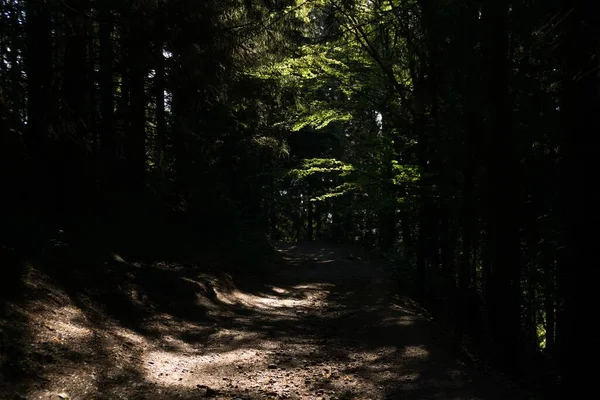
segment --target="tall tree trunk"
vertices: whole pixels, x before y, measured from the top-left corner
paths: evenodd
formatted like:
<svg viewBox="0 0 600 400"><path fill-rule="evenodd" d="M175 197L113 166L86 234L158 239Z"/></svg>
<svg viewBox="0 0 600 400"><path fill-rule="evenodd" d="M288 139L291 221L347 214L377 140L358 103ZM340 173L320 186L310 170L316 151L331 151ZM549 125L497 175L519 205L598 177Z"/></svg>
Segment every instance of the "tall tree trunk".
<svg viewBox="0 0 600 400"><path fill-rule="evenodd" d="M396 221L395 204L394 200L396 197L397 190L394 184L384 183L383 189L384 193L383 196L386 199L382 209L378 213L378 223L379 227L378 231L379 247L381 251L386 252L391 250L396 240ZM384 174L384 182L391 182L393 177L393 172L390 164L386 166Z"/></svg>
<svg viewBox="0 0 600 400"><path fill-rule="evenodd" d="M52 124L52 117L56 102L52 99L53 71L51 36L51 17L47 2L40 0L28 0L26 4L26 41L25 64L27 76L27 129L25 137L27 156L32 162L32 180L23 180L22 192L25 196L28 211L23 224L31 229L37 229L33 225L41 224L49 210L54 210L56 205L53 185L49 184L48 176L49 150L49 135Z"/></svg>
<svg viewBox="0 0 600 400"><path fill-rule="evenodd" d="M508 0L490 0L484 5L483 14L484 22L488 28L485 42L488 78L488 103L490 107L488 150L489 190L488 197L490 214L491 277L492 281L491 308L488 312L492 329L498 340L501 350L499 362L508 370L516 369L519 349L521 327L520 310L521 303L520 280L520 246L518 222L519 218L518 206L520 190L517 153L515 148L518 144L518 138L514 136L511 121L512 108L509 100L508 19Z"/></svg>
<svg viewBox="0 0 600 400"><path fill-rule="evenodd" d="M427 295L429 289L427 285L431 267L431 261L430 246L433 234L432 226L433 210L431 194L430 194L427 186L431 184L430 179L428 181L422 180L419 190L420 194L419 229L417 240L416 279L416 290L422 296ZM415 103L414 107L415 121L414 125L415 135L418 139L418 143L417 156L419 165L422 169L424 174L428 174L431 170L428 156L429 146L429 138L425 128L424 89L423 85L422 70L417 75L416 66L413 62L412 71L412 75L415 82Z"/></svg>
<svg viewBox="0 0 600 400"><path fill-rule="evenodd" d="M554 252L549 248L542 248L545 257L544 264L544 297L545 323L546 333L545 331L546 347L547 353L554 357L555 347L555 324L556 300L555 277L555 265Z"/></svg>
<svg viewBox="0 0 600 400"><path fill-rule="evenodd" d="M156 137L155 162L160 175L164 177L167 138L166 125L165 100L165 67L164 46L165 22L163 17L159 17L156 29L157 33L157 37L154 45L155 49L155 77L154 88L155 92L156 122Z"/></svg>
<svg viewBox="0 0 600 400"><path fill-rule="evenodd" d="M562 116L562 145L563 163L561 167L561 220L566 229L566 243L558 255L558 287L561 303L557 317L556 346L561 375L561 398L582 398L595 384L595 370L580 362L582 353L591 360L596 359L600 346L598 334L585 335L587 319L597 311L595 297L597 283L595 279L590 279L595 268L589 261L596 258L597 235L591 234L597 227L596 206L599 200L596 188L588 174L595 170L597 148L590 145L589 139L600 132L600 78L598 74L600 54L600 39L592 29L600 25L600 17L593 2L577 1L563 3L568 12L562 25L564 32L560 55L565 66L564 84L560 107Z"/></svg>
<svg viewBox="0 0 600 400"><path fill-rule="evenodd" d="M402 233L402 241L406 259L412 261L414 245L413 241L411 228L410 223L410 214L407 212L402 212L400 216L401 225Z"/></svg>
<svg viewBox="0 0 600 400"><path fill-rule="evenodd" d="M321 238L322 232L322 203L320 202L316 202L315 205L315 213L314 217L315 221L315 239L317 240Z"/></svg>
<svg viewBox="0 0 600 400"><path fill-rule="evenodd" d="M10 72L9 74L12 85L10 95L13 120L11 122L12 127L21 130L24 122L23 118L24 114L23 103L25 97L22 88L22 63L20 56L23 52L23 44L19 29L20 25L19 16L21 13L21 4L17 2L11 2L10 16L11 18L10 23L7 27L10 31L10 46L11 50L8 54L8 59L10 67Z"/></svg>
<svg viewBox="0 0 600 400"><path fill-rule="evenodd" d="M105 190L109 190L114 183L113 181L116 170L117 152L116 131L114 111L115 102L114 95L114 73L113 60L115 56L114 52L112 35L114 31L114 25L112 21L112 11L107 3L103 2L100 6L99 13L100 18L99 31L99 71L98 78L100 97L100 133L101 187Z"/></svg>
<svg viewBox="0 0 600 400"><path fill-rule="evenodd" d="M146 112L145 107L146 103L145 84L146 69L145 60L145 40L143 35L144 27L143 15L141 10L132 10L132 15L128 41L128 71L130 87L130 96L129 128L125 140L125 153L129 188L134 191L140 191L143 186L146 164L146 151L145 147L146 135L145 127L146 123Z"/></svg>
<svg viewBox="0 0 600 400"><path fill-rule="evenodd" d="M50 13L44 0L28 0L26 11L26 22L27 48L26 55L27 87L28 91L27 96L27 143L31 158L43 164L47 161L47 144L50 125L51 98L53 65L52 66L51 25Z"/></svg>
<svg viewBox="0 0 600 400"><path fill-rule="evenodd" d="M193 93L192 89L187 86L185 80L186 72L184 64L185 62L183 50L174 56L177 57L176 64L179 68L171 73L171 77L173 81L172 108L173 123L172 130L172 134L173 148L175 159L176 181L180 189L189 188L190 163L189 161L187 137L187 120L190 113L190 105L192 101ZM232 166L225 166L227 172Z"/></svg>
<svg viewBox="0 0 600 400"><path fill-rule="evenodd" d="M114 185L124 192L128 190L130 176L127 164L127 141L129 134L131 115L130 98L131 100L131 75L129 71L129 46L127 38L131 35L131 24L125 22L120 24L119 31L120 41L119 45L120 49L118 60L118 70L116 78L120 85L116 88L115 93L118 93L117 101L116 130L119 134L116 138L115 143L116 156L115 171L113 178ZM131 12L125 10L129 14Z"/></svg>
<svg viewBox="0 0 600 400"><path fill-rule="evenodd" d="M80 13L85 13L86 9L76 0L65 2L70 10L78 10L67 12L64 21L65 40L64 67L64 76L62 88L63 107L61 117L63 121L60 146L63 153L58 162L53 166L57 176L57 193L60 200L58 204L62 215L77 215L76 209L86 204L84 195L87 184L86 167L86 153L90 150L88 144L90 85L88 84L89 68L87 53L88 30L87 21Z"/></svg>
<svg viewBox="0 0 600 400"><path fill-rule="evenodd" d="M463 46L463 56L465 72L464 89L465 109L464 118L465 128L464 132L463 177L464 181L462 189L463 200L460 211L462 223L461 229L462 245L458 277L459 301L457 301L458 331L459 338L468 324L468 311L471 307L467 304L469 289L473 285L474 255L474 244L477 220L474 208L474 162L475 140L479 125L478 121L479 117L475 109L475 99L478 82L475 54L475 47L477 12L470 4L465 4L462 13L463 30L462 34Z"/></svg>
<svg viewBox="0 0 600 400"><path fill-rule="evenodd" d="M313 202L310 201L310 196L308 195L305 197L309 200L307 200L306 209L307 210L306 215L306 224L307 228L306 235L306 239L311 242L314 238L314 223L313 219L314 215L313 210L314 207Z"/></svg>

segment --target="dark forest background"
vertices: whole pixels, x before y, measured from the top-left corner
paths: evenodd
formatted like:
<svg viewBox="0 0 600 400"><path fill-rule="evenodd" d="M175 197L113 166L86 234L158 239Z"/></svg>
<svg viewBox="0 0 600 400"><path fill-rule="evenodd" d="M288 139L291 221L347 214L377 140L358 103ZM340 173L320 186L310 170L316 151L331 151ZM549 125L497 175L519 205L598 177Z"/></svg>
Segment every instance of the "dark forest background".
<svg viewBox="0 0 600 400"><path fill-rule="evenodd" d="M599 16L591 2L558 0L261 0L190 1L186 0L91 1L78 0L1 0L0 5L0 154L2 293L17 292L21 271L16 260L26 257L41 258L60 238L81 249L122 248L141 256L191 248L228 255L252 270L271 255L273 242L328 240L361 246L396 265L399 284L449 326L457 343L470 343L487 362L522 377L551 393L574 394L587 368L579 359L598 344L598 335L585 319L593 267L595 186L587 175L593 168L594 141L600 129L599 63L600 47Z"/></svg>

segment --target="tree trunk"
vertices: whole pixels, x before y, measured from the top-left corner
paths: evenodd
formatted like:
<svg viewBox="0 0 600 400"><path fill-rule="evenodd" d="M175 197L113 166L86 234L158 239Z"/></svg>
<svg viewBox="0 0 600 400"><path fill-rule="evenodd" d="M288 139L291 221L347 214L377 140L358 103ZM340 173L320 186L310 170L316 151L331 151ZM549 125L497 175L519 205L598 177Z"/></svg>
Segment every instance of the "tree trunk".
<svg viewBox="0 0 600 400"><path fill-rule="evenodd" d="M307 215L306 222L307 229L306 234L306 239L311 242L314 238L313 211L313 206L314 208L313 202L310 201L310 196L306 196L307 200L306 208L307 210L306 217Z"/></svg>
<svg viewBox="0 0 600 400"><path fill-rule="evenodd" d="M408 212L402 212L400 216L402 233L402 241L406 259L410 262L413 256L413 249L414 247L410 223L410 216Z"/></svg>
<svg viewBox="0 0 600 400"><path fill-rule="evenodd" d="M99 10L99 14L101 21L99 25L99 73L98 77L100 96L100 148L101 170L101 186L105 191L110 190L113 184L114 175L116 171L117 147L115 132L116 128L115 123L114 108L115 104L114 93L114 75L113 60L115 56L113 48L113 42L112 35L114 30L114 26L112 22L112 13L110 7L103 2Z"/></svg>
<svg viewBox="0 0 600 400"><path fill-rule="evenodd" d="M554 357L555 345L555 301L556 297L555 280L555 267L554 252L549 248L543 248L542 250L545 254L547 258L544 261L544 296L545 324L546 334L545 332L546 346L546 352ZM552 257L548 257L548 255L552 255Z"/></svg>
<svg viewBox="0 0 600 400"><path fill-rule="evenodd" d="M145 146L146 134L145 130L146 118L145 104L146 106L145 85L146 66L145 61L145 40L143 34L144 24L141 10L133 10L132 20L130 28L128 42L129 56L127 60L130 88L129 103L129 127L125 141L125 154L128 178L128 187L135 192L143 188L146 163L146 151Z"/></svg>
<svg viewBox="0 0 600 400"><path fill-rule="evenodd" d="M27 205L28 213L23 218L22 225L29 226L29 230L35 229L42 224L44 220L56 207L55 188L50 183L48 178L49 154L49 138L56 101L52 100L53 70L51 36L51 16L46 2L41 0L28 0L26 4L26 22L25 27L26 37L25 67L27 75L27 129L24 142L26 146L27 158L31 160L32 174L23 187L24 200Z"/></svg>
<svg viewBox="0 0 600 400"><path fill-rule="evenodd" d="M314 215L315 223L315 239L318 240L321 238L322 230L322 203L320 202L316 202L315 205L315 217Z"/></svg>
<svg viewBox="0 0 600 400"><path fill-rule="evenodd" d="M156 134L155 159L156 167L160 175L164 177L165 170L166 144L167 140L165 104L165 69L164 44L165 22L163 18L159 18L157 25L157 38L155 44L155 77L154 88L155 92L156 122Z"/></svg>
<svg viewBox="0 0 600 400"><path fill-rule="evenodd" d="M27 85L28 90L27 97L27 138L26 142L31 156L45 167L48 137L50 125L52 78L53 74L51 36L51 21L50 14L45 1L39 0L28 0L26 10L27 16L26 20L27 48L26 55Z"/></svg>
<svg viewBox="0 0 600 400"><path fill-rule="evenodd" d="M61 154L60 161L55 164L53 169L56 173L57 196L61 199L58 203L60 213L64 216L76 215L76 209L86 204L85 189L88 184L86 177L86 153L92 150L88 147L89 139L89 114L90 86L88 82L89 69L87 49L88 33L87 21L77 12L68 12L63 23L65 32L64 76L62 88L62 128L60 146ZM78 8L82 6L71 0L67 4L71 10L77 7L82 13L87 10Z"/></svg>
<svg viewBox="0 0 600 400"><path fill-rule="evenodd" d="M488 78L488 103L490 107L488 150L489 191L488 196L490 215L491 284L491 307L488 311L493 331L501 348L500 364L507 370L516 370L521 328L520 308L521 304L520 279L520 244L518 223L519 217L518 206L520 185L519 181L517 152L518 138L514 136L511 121L512 108L508 90L509 69L508 56L508 0L490 0L484 5L483 16L484 22L488 29L485 41Z"/></svg>
<svg viewBox="0 0 600 400"><path fill-rule="evenodd" d="M599 201L596 186L586 174L595 171L596 147L590 145L589 139L600 131L600 118L598 112L600 108L600 80L598 74L600 51L600 39L590 30L600 25L600 19L592 2L577 1L565 2L565 10L570 10L563 23L564 36L560 51L565 67L564 85L560 107L562 120L562 145L563 163L561 167L561 220L566 229L566 243L558 255L558 289L561 302L556 322L556 346L561 376L561 398L582 398L595 384L595 369L589 367L580 361L583 353L588 359L595 360L600 346L598 334L586 335L586 321L596 310L595 292L596 280L590 279L595 268L589 261L596 258L596 235L591 233L597 228L596 207Z"/></svg>
<svg viewBox="0 0 600 400"><path fill-rule="evenodd" d="M462 245L458 273L458 285L459 301L457 301L458 333L459 339L469 322L467 310L471 308L467 303L469 290L474 284L473 277L475 268L474 259L474 244L477 220L474 208L474 166L475 138L478 132L479 125L478 121L479 117L475 108L475 98L479 80L477 74L475 55L475 41L476 35L475 26L478 17L476 12L467 3L462 10L463 28L462 36L463 44L463 56L466 80L463 87L465 103L464 122L465 126L464 135L463 173L462 202L460 212L462 223L461 229Z"/></svg>

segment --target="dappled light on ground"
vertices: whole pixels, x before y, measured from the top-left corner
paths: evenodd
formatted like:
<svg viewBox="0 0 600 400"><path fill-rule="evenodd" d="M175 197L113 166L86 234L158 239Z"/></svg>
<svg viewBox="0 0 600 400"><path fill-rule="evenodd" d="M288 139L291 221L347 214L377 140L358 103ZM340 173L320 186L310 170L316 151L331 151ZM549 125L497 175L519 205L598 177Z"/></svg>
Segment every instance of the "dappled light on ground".
<svg viewBox="0 0 600 400"><path fill-rule="evenodd" d="M394 292L388 266L345 259L343 251L300 247L283 251L288 261L269 278L260 282L240 281L235 284L229 279L191 268L186 269L164 266L133 266L123 259L117 261L116 271L132 279L119 279L119 285L127 290L114 293L123 302L130 301L133 313L144 313L134 321L123 319L122 306L112 308L98 300L107 301L105 297L65 291L52 278L41 273L30 283L31 296L29 302L12 310L28 329L28 337L22 337L23 346L38 355L22 367L32 376L19 378L9 389L31 399L66 394L71 398L124 399L180 398L185 399L211 398L348 400L353 399L508 399L506 386L488 383L490 379L471 371L442 349L433 336L428 321L408 309ZM151 278L160 278L156 288ZM319 264L325 256L329 263Z"/></svg>
<svg viewBox="0 0 600 400"><path fill-rule="evenodd" d="M265 287L271 294L265 293L253 294L247 293L237 290L229 292L221 292L217 290L217 298L225 304L232 305L236 305L255 310L280 310L285 316L285 310L292 314L296 311L300 309L313 306L316 301L321 301L327 298L328 293L327 289L330 285L318 283L311 284L298 285L287 289L278 287Z"/></svg>

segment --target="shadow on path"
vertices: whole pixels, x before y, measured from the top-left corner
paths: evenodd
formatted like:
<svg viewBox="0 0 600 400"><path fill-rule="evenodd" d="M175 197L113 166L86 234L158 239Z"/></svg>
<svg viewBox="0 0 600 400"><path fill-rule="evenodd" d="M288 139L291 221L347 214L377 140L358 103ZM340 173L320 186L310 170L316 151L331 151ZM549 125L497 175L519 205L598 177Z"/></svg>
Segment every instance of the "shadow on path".
<svg viewBox="0 0 600 400"><path fill-rule="evenodd" d="M235 283L227 276L204 272L192 267L136 266L122 262L113 269L114 299L106 299L106 308L93 310L87 297L75 293L75 288L55 287L50 280L38 279L46 284L48 292L61 294L54 302L61 307L48 308L48 301L32 301L27 312L42 316L44 327L32 331L30 340L49 344L40 357L52 357L38 363L38 382L24 380L18 385L6 385L17 398L38 398L65 392L72 398L119 399L150 399L159 398L196 399L201 397L260 399L527 399L501 377L484 375L467 367L444 349L442 337L436 337L429 321L407 306L407 302L395 293L389 265L359 260L351 250L316 244L300 244L279 248L283 260L268 278L247 276ZM92 279L110 279L104 273Z"/></svg>

